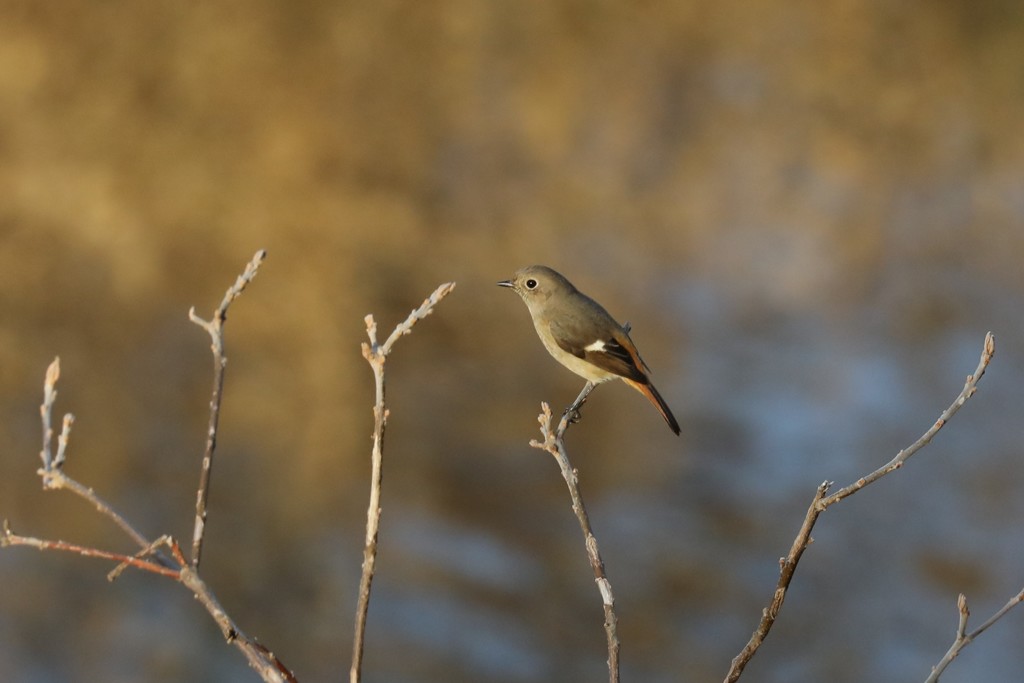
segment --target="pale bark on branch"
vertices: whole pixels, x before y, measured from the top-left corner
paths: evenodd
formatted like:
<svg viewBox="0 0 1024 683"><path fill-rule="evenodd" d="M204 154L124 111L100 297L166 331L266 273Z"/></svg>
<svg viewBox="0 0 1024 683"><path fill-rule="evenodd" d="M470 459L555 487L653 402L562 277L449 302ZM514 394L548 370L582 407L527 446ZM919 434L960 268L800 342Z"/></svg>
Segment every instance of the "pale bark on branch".
<svg viewBox="0 0 1024 683"><path fill-rule="evenodd" d="M789 587L803 553L812 541L811 533L821 513L828 508L886 475L903 467L910 457L929 444L933 438L942 428L976 392L978 383L984 374L994 354L994 337L990 331L985 338L979 362L974 372L968 376L960 393L932 425L908 447L901 450L889 462L832 494L827 494L833 483L827 481L819 485L799 531L788 554L780 560L780 577L768 605L762 612L761 620L745 646L733 660L725 678L725 683L732 683L740 678L745 668L771 630L782 607Z"/></svg>
<svg viewBox="0 0 1024 683"><path fill-rule="evenodd" d="M378 344L376 323L371 313L365 317L369 343L362 343L362 354L371 366L375 380L374 428L372 437L370 489L362 569L357 602L350 674L350 683L358 683L361 677L365 632L373 579L375 574L377 547L380 526L384 436L389 412L385 403L385 367L387 356L398 339L404 335L409 334L416 323L431 314L435 306L455 288L455 282L441 284L417 309L412 311L406 319L395 328L383 344Z"/></svg>

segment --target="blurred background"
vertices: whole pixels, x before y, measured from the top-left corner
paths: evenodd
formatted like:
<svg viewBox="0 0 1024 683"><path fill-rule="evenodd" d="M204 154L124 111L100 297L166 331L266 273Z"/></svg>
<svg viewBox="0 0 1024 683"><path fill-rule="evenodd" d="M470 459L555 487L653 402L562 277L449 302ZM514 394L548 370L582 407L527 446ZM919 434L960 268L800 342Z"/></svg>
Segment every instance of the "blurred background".
<svg viewBox="0 0 1024 683"><path fill-rule="evenodd" d="M922 681L954 637L957 593L967 593L977 625L1024 585L1021 431L1024 269L1024 6L1017 2L736 2L213 1L0 3L0 512L18 532L128 552L131 542L77 498L39 490L39 407L46 364L63 359L56 411L76 414L66 471L107 498L146 533L189 539L212 380L208 335L186 319L191 305L207 318L257 248L270 253L256 281L232 307L226 330L228 368L203 574L230 613L306 681L340 680L347 673L367 503L373 378L359 350L371 311L385 334L441 282L457 281L455 293L396 347L388 366L389 408L381 537L363 673L367 683L596 681L607 677L601 605L564 484L552 459L529 446L542 400L561 411L582 385L546 355L517 296L494 286L523 264L548 263L626 322L684 430L676 439L643 398L620 383L599 388L567 440L618 602L623 681L719 681L757 623L816 485L827 478L845 486L915 440L959 392L991 328L998 354L976 397L909 466L823 514L778 623L743 679L772 682ZM174 582L130 571L110 586L104 562L19 548L0 551L0 679L7 681L255 681L198 604ZM1012 613L958 657L942 681L1018 680L1024 613Z"/></svg>

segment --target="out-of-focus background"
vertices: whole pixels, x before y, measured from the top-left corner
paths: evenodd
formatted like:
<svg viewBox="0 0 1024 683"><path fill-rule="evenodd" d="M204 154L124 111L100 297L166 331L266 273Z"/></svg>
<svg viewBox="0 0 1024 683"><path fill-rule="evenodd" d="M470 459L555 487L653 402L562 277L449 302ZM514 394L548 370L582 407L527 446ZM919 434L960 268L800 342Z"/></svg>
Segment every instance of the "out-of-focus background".
<svg viewBox="0 0 1024 683"><path fill-rule="evenodd" d="M543 352L520 300L494 283L526 263L549 263L626 321L684 430L676 439L644 399L621 384L599 388L567 439L618 601L624 681L718 681L755 626L817 483L846 484L886 461L931 425L976 365L986 330L997 333L997 357L977 396L910 465L824 514L777 626L746 674L765 682L922 680L952 641L958 592L969 595L976 625L1024 583L1022 432L1024 188L1024 10L1019 2L412 2L3 2L0 18L0 510L18 532L130 552L128 539L74 497L39 490L39 406L45 366L59 353L63 367L56 410L77 414L66 471L104 495L148 534L189 538L212 373L207 334L186 319L192 304L206 317L258 247L270 254L256 282L232 308L227 328L228 372L203 574L241 626L273 649L305 681L339 680L347 672L368 488L372 376L359 351L369 311L387 332L442 281L457 281L455 293L395 348L391 361L381 543L364 670L368 683L584 681L606 676L601 605L563 482L551 458L529 447L542 399L563 408L582 385ZM0 551L0 679L7 681L249 681L255 678L198 605L173 582L129 571L112 586L100 561L17 548ZM1023 666L1024 614L1011 613L956 660L943 681L1016 681Z"/></svg>

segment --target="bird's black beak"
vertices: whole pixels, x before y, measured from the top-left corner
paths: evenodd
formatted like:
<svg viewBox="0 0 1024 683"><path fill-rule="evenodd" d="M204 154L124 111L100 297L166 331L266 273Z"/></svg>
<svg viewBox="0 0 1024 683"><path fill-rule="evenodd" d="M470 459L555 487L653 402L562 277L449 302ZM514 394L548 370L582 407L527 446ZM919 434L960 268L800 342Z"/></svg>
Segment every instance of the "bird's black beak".
<svg viewBox="0 0 1024 683"><path fill-rule="evenodd" d="M499 286L512 288L513 286L514 288L514 282L510 280L506 280L504 281L500 281L496 284Z"/></svg>

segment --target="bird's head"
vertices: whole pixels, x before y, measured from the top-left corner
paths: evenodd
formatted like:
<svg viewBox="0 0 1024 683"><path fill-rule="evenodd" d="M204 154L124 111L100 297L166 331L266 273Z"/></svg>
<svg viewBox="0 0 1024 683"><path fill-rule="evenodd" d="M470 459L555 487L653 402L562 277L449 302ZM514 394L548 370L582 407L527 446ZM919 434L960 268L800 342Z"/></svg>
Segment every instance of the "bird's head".
<svg viewBox="0 0 1024 683"><path fill-rule="evenodd" d="M549 267L538 265L532 265L517 270L511 279L498 282L498 286L509 287L518 294L531 309L537 305L541 305L555 295L562 293L570 293L575 291L573 285L561 275Z"/></svg>

